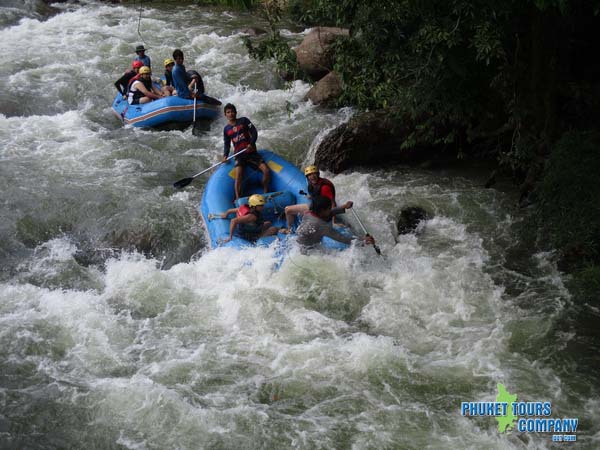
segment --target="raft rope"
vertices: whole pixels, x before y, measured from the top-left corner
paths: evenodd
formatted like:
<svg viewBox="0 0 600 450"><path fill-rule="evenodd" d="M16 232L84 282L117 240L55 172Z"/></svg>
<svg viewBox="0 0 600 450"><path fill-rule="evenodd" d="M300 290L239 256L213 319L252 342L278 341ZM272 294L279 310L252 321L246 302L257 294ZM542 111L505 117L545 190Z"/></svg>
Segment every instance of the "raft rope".
<svg viewBox="0 0 600 450"><path fill-rule="evenodd" d="M138 22L137 33L140 38L140 39L144 45L145 47L146 45L146 43L143 38L140 31L142 16L143 7L142 6L142 0L140 0L139 7L139 15Z"/></svg>

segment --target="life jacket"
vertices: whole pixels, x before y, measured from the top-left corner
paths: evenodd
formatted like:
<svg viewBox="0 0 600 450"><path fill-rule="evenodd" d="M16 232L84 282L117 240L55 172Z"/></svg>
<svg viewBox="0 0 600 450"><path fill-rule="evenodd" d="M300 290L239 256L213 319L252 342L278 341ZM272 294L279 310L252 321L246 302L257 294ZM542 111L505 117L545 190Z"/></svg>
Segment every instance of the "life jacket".
<svg viewBox="0 0 600 450"><path fill-rule="evenodd" d="M309 194L314 197L314 196L321 195L321 191L324 186L329 186L333 194L333 201L335 201L335 188L333 184L330 180L323 178L319 178L318 182L317 182L316 186L309 182L308 187Z"/></svg>
<svg viewBox="0 0 600 450"><path fill-rule="evenodd" d="M242 217L251 214L256 217L256 221L252 223L243 224L239 224L238 226L240 234L243 238L249 240L253 240L257 238L262 228L263 222L261 215L259 212L253 209L247 204L244 204L239 207L235 217Z"/></svg>
<svg viewBox="0 0 600 450"><path fill-rule="evenodd" d="M128 102L129 104L133 104L138 103L135 101L145 96L141 91L136 88L134 88L132 83L130 87L128 95ZM151 92L152 90L152 81L151 79L149 80L140 80L146 89Z"/></svg>
<svg viewBox="0 0 600 450"><path fill-rule="evenodd" d="M127 86L127 93L128 93L131 87L134 82L140 79L141 75L142 74L137 73L136 75L129 79Z"/></svg>
<svg viewBox="0 0 600 450"><path fill-rule="evenodd" d="M236 212L236 217L242 217L254 212L251 209L248 204L242 204L238 209L237 214Z"/></svg>

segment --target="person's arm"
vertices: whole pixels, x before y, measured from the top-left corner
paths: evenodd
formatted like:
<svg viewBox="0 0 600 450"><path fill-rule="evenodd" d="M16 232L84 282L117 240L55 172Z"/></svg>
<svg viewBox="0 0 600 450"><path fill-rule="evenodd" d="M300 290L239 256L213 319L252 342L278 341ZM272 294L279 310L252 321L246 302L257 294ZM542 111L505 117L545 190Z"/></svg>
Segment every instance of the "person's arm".
<svg viewBox="0 0 600 450"><path fill-rule="evenodd" d="M232 208L220 214L221 218L225 218L229 215L237 212L238 208Z"/></svg>
<svg viewBox="0 0 600 450"><path fill-rule="evenodd" d="M163 95L161 91L157 89L155 85L153 83L152 88L153 91L158 97L159 98L163 97Z"/></svg>
<svg viewBox="0 0 600 450"><path fill-rule="evenodd" d="M228 242L232 240L235 229L235 227L239 224L251 223L252 222L256 220L256 218L251 214L246 215L241 217L237 217L231 220L230 225L230 232L229 237L223 240L223 242Z"/></svg>
<svg viewBox="0 0 600 450"><path fill-rule="evenodd" d="M138 81L134 82L134 85L138 84L137 89L143 93L146 96L150 98L154 98L155 99L160 98L160 96L151 91L148 91L142 82Z"/></svg>
<svg viewBox="0 0 600 450"><path fill-rule="evenodd" d="M223 244L232 240L235 228L237 226L238 220L240 218L235 217L237 218L232 219L230 223L229 237L222 240Z"/></svg>
<svg viewBox="0 0 600 450"><path fill-rule="evenodd" d="M323 227L324 225L323 232L323 236L326 236L332 239L346 244L350 244L354 238L353 236L347 236L340 233L330 226L324 222Z"/></svg>
<svg viewBox="0 0 600 450"><path fill-rule="evenodd" d="M188 88L192 95L196 95L196 94L197 88L196 90L197 83L195 78L192 78L188 85Z"/></svg>
<svg viewBox="0 0 600 450"><path fill-rule="evenodd" d="M231 144L230 139L227 133L227 126L224 127L223 136L224 141L223 158L223 162L226 160L229 155L230 151L230 146Z"/></svg>
<svg viewBox="0 0 600 450"><path fill-rule="evenodd" d="M332 208L330 215L333 216L345 213L347 209L352 208L353 204L353 202L351 201L347 201L346 203L339 207Z"/></svg>
<svg viewBox="0 0 600 450"><path fill-rule="evenodd" d="M124 75L118 79L114 84L114 85L121 95L125 95L126 85L127 84L125 80L126 75ZM123 87L125 87L125 89L124 91Z"/></svg>
<svg viewBox="0 0 600 450"><path fill-rule="evenodd" d="M244 117L245 121L244 121L250 135L250 138L251 144L255 145L258 137L258 133L256 128L249 119L245 118Z"/></svg>

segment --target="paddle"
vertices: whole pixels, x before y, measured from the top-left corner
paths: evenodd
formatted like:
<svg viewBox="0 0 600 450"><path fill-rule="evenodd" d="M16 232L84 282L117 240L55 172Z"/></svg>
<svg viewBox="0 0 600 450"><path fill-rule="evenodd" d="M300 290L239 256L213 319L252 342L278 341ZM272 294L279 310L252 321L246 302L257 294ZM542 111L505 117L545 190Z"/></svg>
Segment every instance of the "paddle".
<svg viewBox="0 0 600 450"><path fill-rule="evenodd" d="M197 86L195 82L194 85L194 102L193 121L193 125L195 128L196 116L197 98Z"/></svg>
<svg viewBox="0 0 600 450"><path fill-rule="evenodd" d="M219 162L204 170L196 174L191 177L185 178L175 182L173 185L176 189L180 189L188 185L197 177L209 171L222 164L244 152L245 152L248 147L247 147L242 150L230 156L223 161Z"/></svg>
<svg viewBox="0 0 600 450"><path fill-rule="evenodd" d="M357 214L352 207L351 210L354 216L355 217L366 236L371 236L368 232ZM378 255L383 256L379 247L375 244L373 244L373 246Z"/></svg>
<svg viewBox="0 0 600 450"><path fill-rule="evenodd" d="M192 133L195 137L202 134L202 130L198 128L197 127L196 117L197 113L197 83L195 80L194 85L194 103L193 105L194 109L193 114Z"/></svg>

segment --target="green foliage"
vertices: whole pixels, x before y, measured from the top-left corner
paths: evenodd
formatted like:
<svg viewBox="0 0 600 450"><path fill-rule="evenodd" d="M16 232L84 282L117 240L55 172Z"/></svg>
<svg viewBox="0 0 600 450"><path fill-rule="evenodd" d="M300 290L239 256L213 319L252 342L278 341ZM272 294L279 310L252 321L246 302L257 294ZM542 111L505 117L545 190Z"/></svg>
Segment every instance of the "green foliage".
<svg viewBox="0 0 600 450"><path fill-rule="evenodd" d="M260 60L271 59L275 60L278 68L284 76L294 78L301 78L302 74L297 63L295 54L290 48L286 40L282 38L278 31L270 33L266 38L261 39L256 45L251 38L245 38L245 44L250 55L255 58Z"/></svg>
<svg viewBox="0 0 600 450"><path fill-rule="evenodd" d="M287 41L281 35L277 27L285 13L287 5L287 0L261 0L259 11L268 20L270 31L266 37L262 37L258 39L245 38L244 41L250 56L259 60L274 59L280 72L284 78L289 79L302 78L303 76L298 66L295 53L291 49Z"/></svg>
<svg viewBox="0 0 600 450"><path fill-rule="evenodd" d="M539 210L540 228L546 232L550 244L555 248L561 248L577 254L580 267L586 263L600 263L600 202L600 184L598 178L600 171L600 134L589 132L572 132L566 134L556 143L549 158L544 177L539 188L540 204Z"/></svg>
<svg viewBox="0 0 600 450"><path fill-rule="evenodd" d="M306 25L332 25L350 28L350 37L333 43L334 69L341 77L344 88L337 106L350 105L363 109L388 109L420 126L405 141L404 146L443 143L457 146L460 155L468 150L468 144L475 140L483 141L497 149L501 163L517 174L526 174L531 164L539 164L539 149L550 146L567 128L584 128L583 116L588 124L597 123L594 108L582 108L580 99L591 98L595 95L591 80L598 80L600 65L586 57L595 47L595 33L600 25L592 20L599 8L600 1L548 0L394 0L375 2L368 0L289 0L288 7L294 19ZM261 58L275 58L286 73L294 72L295 58L283 48L281 36L275 33L250 53ZM579 83L581 67L591 74ZM560 103L567 95L566 108L560 109Z"/></svg>

